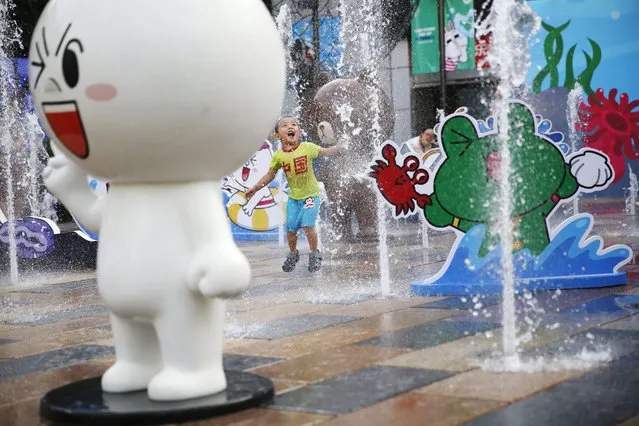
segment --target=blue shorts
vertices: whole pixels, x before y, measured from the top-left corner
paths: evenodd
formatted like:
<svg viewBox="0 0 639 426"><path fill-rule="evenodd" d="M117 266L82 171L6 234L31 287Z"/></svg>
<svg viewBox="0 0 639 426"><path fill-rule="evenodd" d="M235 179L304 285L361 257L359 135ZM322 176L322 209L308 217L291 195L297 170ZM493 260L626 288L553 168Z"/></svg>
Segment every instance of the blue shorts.
<svg viewBox="0 0 639 426"><path fill-rule="evenodd" d="M299 200L289 198L287 203L286 212L286 231L296 233L301 227L314 227L316 224L320 203L320 197L310 197L305 199Z"/></svg>

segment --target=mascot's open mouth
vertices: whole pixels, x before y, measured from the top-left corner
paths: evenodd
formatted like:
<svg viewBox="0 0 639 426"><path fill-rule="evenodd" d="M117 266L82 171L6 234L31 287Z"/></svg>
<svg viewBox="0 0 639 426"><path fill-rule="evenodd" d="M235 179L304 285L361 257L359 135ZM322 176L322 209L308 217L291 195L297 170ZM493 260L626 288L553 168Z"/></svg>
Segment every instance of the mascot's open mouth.
<svg viewBox="0 0 639 426"><path fill-rule="evenodd" d="M87 158L89 154L89 148L86 135L78 107L77 102L73 101L63 101L61 102L46 102L42 103L43 110L49 124L59 141L72 153L80 158Z"/></svg>
<svg viewBox="0 0 639 426"><path fill-rule="evenodd" d="M250 168L246 167L243 167L242 170L242 179L243 181L247 181L249 177L250 172Z"/></svg>
<svg viewBox="0 0 639 426"><path fill-rule="evenodd" d="M499 180L501 172L501 156L499 152L495 151L491 151L486 158L485 162L486 168L486 173L488 177L495 180Z"/></svg>

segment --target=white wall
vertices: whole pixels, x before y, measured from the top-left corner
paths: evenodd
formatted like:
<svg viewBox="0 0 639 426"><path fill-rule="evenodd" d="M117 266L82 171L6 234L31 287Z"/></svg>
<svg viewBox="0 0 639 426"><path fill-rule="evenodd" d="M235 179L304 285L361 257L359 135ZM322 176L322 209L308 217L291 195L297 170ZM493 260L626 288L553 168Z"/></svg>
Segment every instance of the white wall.
<svg viewBox="0 0 639 426"><path fill-rule="evenodd" d="M409 49L407 40L402 40L396 47L380 67L380 82L384 91L390 96L393 101L395 113L395 126L392 139L399 143L403 142L413 137L412 133L411 118L411 86L409 62Z"/></svg>

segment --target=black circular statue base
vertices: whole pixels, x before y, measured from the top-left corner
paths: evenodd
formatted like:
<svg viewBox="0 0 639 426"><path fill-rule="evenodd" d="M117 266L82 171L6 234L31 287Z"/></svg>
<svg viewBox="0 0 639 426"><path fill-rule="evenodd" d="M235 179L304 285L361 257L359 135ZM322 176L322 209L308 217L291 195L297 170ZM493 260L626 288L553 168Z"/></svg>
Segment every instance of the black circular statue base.
<svg viewBox="0 0 639 426"><path fill-rule="evenodd" d="M146 391L118 394L104 393L101 387L101 376L72 383L50 391L42 399L40 405L40 416L55 423L68 424L115 425L155 425L198 420L231 413L256 406L272 398L274 394L273 383L267 378L245 372L225 371L228 385L226 390L211 396L179 402L157 402L149 400Z"/></svg>

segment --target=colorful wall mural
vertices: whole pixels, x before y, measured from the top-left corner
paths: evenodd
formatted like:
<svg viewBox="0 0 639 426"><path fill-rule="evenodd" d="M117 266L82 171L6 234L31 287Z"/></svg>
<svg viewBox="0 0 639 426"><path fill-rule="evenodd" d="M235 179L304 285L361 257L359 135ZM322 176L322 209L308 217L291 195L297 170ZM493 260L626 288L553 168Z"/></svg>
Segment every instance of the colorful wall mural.
<svg viewBox="0 0 639 426"><path fill-rule="evenodd" d="M635 0L530 0L529 3L542 20L542 28L532 43L531 55L532 63L528 77L529 88L553 111L544 110L544 115L552 119L557 128L567 125L560 99L567 102L567 92L579 84L585 92L585 98L580 106L577 126L578 139L581 144L601 150L609 156L615 172L615 183L599 196L622 196L625 187L629 187L628 166L639 171L639 165L635 160L639 159L639 91L636 74L639 69L639 27L635 24L639 19L639 3Z"/></svg>
<svg viewBox="0 0 639 426"><path fill-rule="evenodd" d="M551 121L554 129L565 135L572 148L590 147L601 150L609 156L615 173L615 182L597 196L604 197L621 197L629 184L629 167L639 171L639 87L636 78L639 62L639 0L528 0L529 5L541 19L541 28L531 41L531 66L528 73L526 90L520 96L538 112ZM413 20L412 43L412 75L439 72L437 5L436 0L423 0ZM450 37L448 28L445 33L447 71L452 72L488 66L483 61L486 51L490 46L490 34L474 37L475 60L473 65L468 52L465 64L450 58L460 50ZM452 22L457 32L464 33L468 43L464 44L470 53L473 37L463 25L471 16L466 9L473 7L472 0L446 0L446 14L447 26ZM568 108L569 92L580 85L584 92L582 102L574 101L577 126L569 125Z"/></svg>

